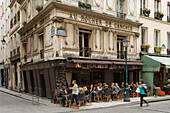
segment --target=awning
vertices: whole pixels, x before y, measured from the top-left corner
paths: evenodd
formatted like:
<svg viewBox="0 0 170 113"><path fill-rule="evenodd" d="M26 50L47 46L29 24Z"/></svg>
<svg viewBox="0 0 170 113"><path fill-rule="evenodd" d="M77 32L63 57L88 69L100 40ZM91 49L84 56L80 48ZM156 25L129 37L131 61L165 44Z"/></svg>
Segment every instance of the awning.
<svg viewBox="0 0 170 113"><path fill-rule="evenodd" d="M147 65L143 67L143 70L146 71L159 71L161 66L161 65L165 65L166 68L170 68L170 57L165 57L153 56L146 55L142 56L141 60Z"/></svg>
<svg viewBox="0 0 170 113"><path fill-rule="evenodd" d="M102 60L104 61L93 60L89 60L77 59L73 59L73 61L72 59L73 63L83 63L96 64L112 64L112 62L110 61L106 61Z"/></svg>
<svg viewBox="0 0 170 113"><path fill-rule="evenodd" d="M128 65L139 65L144 66L145 64L141 62L127 62ZM127 63L125 62L120 62L117 61L113 62L113 64L120 65L125 65Z"/></svg>

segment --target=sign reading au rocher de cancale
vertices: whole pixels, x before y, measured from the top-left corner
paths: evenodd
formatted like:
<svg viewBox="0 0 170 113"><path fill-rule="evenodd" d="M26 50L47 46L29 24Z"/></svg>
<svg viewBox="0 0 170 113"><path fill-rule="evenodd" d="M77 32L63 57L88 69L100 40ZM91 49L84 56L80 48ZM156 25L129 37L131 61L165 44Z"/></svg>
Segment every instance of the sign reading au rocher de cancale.
<svg viewBox="0 0 170 113"><path fill-rule="evenodd" d="M96 25L107 27L118 29L126 30L131 31L132 31L132 26L131 25L127 25L119 23L108 21L107 21L100 19L95 18L88 16L81 15L73 13L70 13L70 17L69 18L74 20L83 22L91 24Z"/></svg>

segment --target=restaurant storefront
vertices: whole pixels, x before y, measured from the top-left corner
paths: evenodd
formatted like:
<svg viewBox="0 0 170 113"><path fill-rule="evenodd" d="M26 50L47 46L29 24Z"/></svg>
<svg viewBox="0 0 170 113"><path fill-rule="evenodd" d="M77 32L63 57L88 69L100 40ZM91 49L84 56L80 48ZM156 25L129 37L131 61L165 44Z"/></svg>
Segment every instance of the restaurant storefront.
<svg viewBox="0 0 170 113"><path fill-rule="evenodd" d="M152 90L157 89L158 89L159 86L160 90L164 90L165 89L167 84L168 84L168 79L170 68L170 59L169 57L151 56L147 55L143 55L141 58L141 61L145 63L147 65L143 66L142 74L142 78L146 83L149 86L151 86L151 93L152 95L154 91Z"/></svg>

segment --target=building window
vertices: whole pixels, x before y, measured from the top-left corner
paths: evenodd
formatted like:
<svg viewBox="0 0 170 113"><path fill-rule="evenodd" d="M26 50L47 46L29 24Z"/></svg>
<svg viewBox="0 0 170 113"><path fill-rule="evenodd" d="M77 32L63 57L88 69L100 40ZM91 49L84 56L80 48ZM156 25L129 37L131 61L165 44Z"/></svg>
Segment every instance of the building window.
<svg viewBox="0 0 170 113"><path fill-rule="evenodd" d="M86 57L90 57L91 55L91 48L89 47L90 43L89 41L91 33L91 31L90 30L80 29L79 30L79 56Z"/></svg>
<svg viewBox="0 0 170 113"><path fill-rule="evenodd" d="M125 57L125 53L123 43L123 39L127 37L121 36L117 36L117 59L124 59Z"/></svg>
<svg viewBox="0 0 170 113"><path fill-rule="evenodd" d="M159 46L159 38L160 34L158 33L161 33L157 30L155 30L154 33L154 46Z"/></svg>
<svg viewBox="0 0 170 113"><path fill-rule="evenodd" d="M167 9L167 21L170 22L170 2L168 2Z"/></svg>
<svg viewBox="0 0 170 113"><path fill-rule="evenodd" d="M159 0L155 0L154 6L154 10L155 12L160 11L160 6L161 2Z"/></svg>
<svg viewBox="0 0 170 113"><path fill-rule="evenodd" d="M168 35L168 45L167 43L169 49L170 47L170 32Z"/></svg>
<svg viewBox="0 0 170 113"><path fill-rule="evenodd" d="M141 28L141 44L146 44L147 34L147 28Z"/></svg>
<svg viewBox="0 0 170 113"><path fill-rule="evenodd" d="M124 14L124 10L123 12L124 6L124 0L117 0L117 17L121 18L125 18L126 14Z"/></svg>
<svg viewBox="0 0 170 113"><path fill-rule="evenodd" d="M147 1L145 0L140 0L140 14L143 15L143 9L147 8Z"/></svg>

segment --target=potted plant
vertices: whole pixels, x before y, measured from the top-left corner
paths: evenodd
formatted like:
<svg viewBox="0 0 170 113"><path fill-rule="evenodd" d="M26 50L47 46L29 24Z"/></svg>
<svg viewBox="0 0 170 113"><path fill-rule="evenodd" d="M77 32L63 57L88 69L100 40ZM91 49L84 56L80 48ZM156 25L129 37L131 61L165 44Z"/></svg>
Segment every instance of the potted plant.
<svg viewBox="0 0 170 113"><path fill-rule="evenodd" d="M43 8L43 6L41 5L37 5L36 8L37 11L40 12L41 12L41 11Z"/></svg>
<svg viewBox="0 0 170 113"><path fill-rule="evenodd" d="M144 8L143 11L144 16L145 16L149 17L151 10L151 9Z"/></svg>
<svg viewBox="0 0 170 113"><path fill-rule="evenodd" d="M26 25L27 22L25 21L24 20L22 24L25 25Z"/></svg>
<svg viewBox="0 0 170 113"><path fill-rule="evenodd" d="M86 4L86 9L91 9L91 4Z"/></svg>
<svg viewBox="0 0 170 113"><path fill-rule="evenodd" d="M154 47L154 52L157 53L161 53L162 49L162 47Z"/></svg>
<svg viewBox="0 0 170 113"><path fill-rule="evenodd" d="M164 14L159 11L158 10L155 14L155 19L157 19L162 20L162 19L165 14Z"/></svg>
<svg viewBox="0 0 170 113"><path fill-rule="evenodd" d="M148 44L146 45L147 49L147 53L148 52L150 47L152 47Z"/></svg>
<svg viewBox="0 0 170 113"><path fill-rule="evenodd" d="M167 48L167 55L170 55L170 48Z"/></svg>
<svg viewBox="0 0 170 113"><path fill-rule="evenodd" d="M79 2L79 7L83 7L82 8L86 7L86 3L84 2L79 1L78 4Z"/></svg>
<svg viewBox="0 0 170 113"><path fill-rule="evenodd" d="M144 44L142 44L141 47L141 51L143 52L147 52L147 46Z"/></svg>

